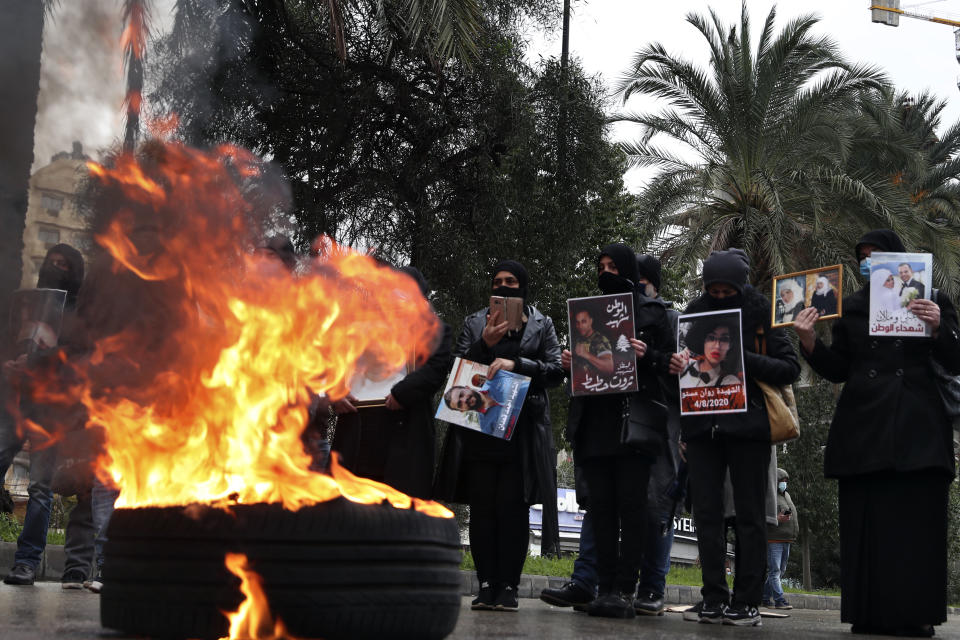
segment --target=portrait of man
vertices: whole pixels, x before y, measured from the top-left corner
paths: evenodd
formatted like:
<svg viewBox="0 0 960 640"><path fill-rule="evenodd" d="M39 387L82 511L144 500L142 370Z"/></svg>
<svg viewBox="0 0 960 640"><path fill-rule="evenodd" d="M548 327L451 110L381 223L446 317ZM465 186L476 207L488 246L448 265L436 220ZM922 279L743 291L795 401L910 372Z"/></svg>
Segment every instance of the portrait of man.
<svg viewBox="0 0 960 640"><path fill-rule="evenodd" d="M576 334L573 352L575 366L585 373L592 375L601 374L607 376L612 375L614 368L614 361L612 349L609 339L594 328L594 318L587 309L580 309L575 316L575 326Z"/></svg>
<svg viewBox="0 0 960 640"><path fill-rule="evenodd" d="M501 389L493 386L488 381L478 390L465 386L452 386L444 393L443 400L450 409L465 413L473 411L478 419L482 433L493 434L498 421L503 411L509 409L504 406L502 397L496 397L501 393Z"/></svg>
<svg viewBox="0 0 960 640"><path fill-rule="evenodd" d="M902 296L905 289L914 288L917 290L919 298L924 298L925 287L923 283L915 279L913 270L910 264L905 262L898 265L898 271L899 281L896 288L897 296Z"/></svg>

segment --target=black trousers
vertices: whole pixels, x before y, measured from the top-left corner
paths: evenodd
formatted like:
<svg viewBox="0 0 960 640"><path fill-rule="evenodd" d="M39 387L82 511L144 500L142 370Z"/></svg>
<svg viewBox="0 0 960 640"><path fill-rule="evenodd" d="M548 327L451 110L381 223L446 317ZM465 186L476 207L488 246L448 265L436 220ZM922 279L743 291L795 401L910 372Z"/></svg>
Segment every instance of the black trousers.
<svg viewBox="0 0 960 640"><path fill-rule="evenodd" d="M465 479L470 510L469 534L471 549L479 582L518 587L529 544L529 505L524 501L522 469L519 459L502 462L465 461Z"/></svg>
<svg viewBox="0 0 960 640"><path fill-rule="evenodd" d="M735 527L738 546L737 569L734 579L733 605L747 605L759 607L766 574L767 543L765 513L770 444L722 436L688 440L686 454L689 465L689 479L703 580L702 597L707 604L731 603L725 572L726 542L723 499L725 475L728 467L734 495Z"/></svg>
<svg viewBox="0 0 960 640"><path fill-rule="evenodd" d="M649 459L636 455L589 457L581 463L584 482L588 488L590 500L588 509L594 526L597 552L598 589L600 595L616 592L632 594L636 588L643 555L646 516L647 490L651 465Z"/></svg>

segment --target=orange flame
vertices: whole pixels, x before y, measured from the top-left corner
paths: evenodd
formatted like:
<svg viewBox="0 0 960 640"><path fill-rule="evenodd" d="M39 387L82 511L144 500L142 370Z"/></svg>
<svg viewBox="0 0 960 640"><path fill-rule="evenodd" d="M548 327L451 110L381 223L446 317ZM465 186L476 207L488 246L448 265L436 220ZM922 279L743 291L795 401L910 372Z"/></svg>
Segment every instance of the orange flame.
<svg viewBox="0 0 960 640"><path fill-rule="evenodd" d="M128 8L127 21L121 36L121 48L125 55L129 55L138 60L142 60L146 50L146 46L148 30L148 23L146 7L143 2L132 2Z"/></svg>
<svg viewBox="0 0 960 640"><path fill-rule="evenodd" d="M72 364L81 382L73 391L88 411L88 426L101 425L106 429L106 450L100 474L120 487L119 506L280 502L289 510L343 496L362 503L388 502L398 508L413 508L436 517L453 517L442 505L409 497L388 486L354 476L333 462L332 476L307 470L312 460L301 443L313 392L335 400L345 396L357 374L380 380L406 367L413 353L422 361L430 351L440 324L412 278L328 240L323 258L312 261L308 273L296 278L277 261L250 250L257 243L251 222L260 212L251 199L249 181L261 175L260 161L242 149L225 145L206 152L171 143L154 143L141 162L132 154L121 154L113 168L90 162L89 170L106 191L117 194L116 215L95 240L109 253L114 278L163 295L159 303L127 301L128 294L96 281L92 268L87 294L103 298L118 311L106 314L112 323L122 318L120 330L94 335L93 355Z"/></svg>
<svg viewBox="0 0 960 640"><path fill-rule="evenodd" d="M259 575L250 569L247 556L239 553L227 553L225 557L225 565L235 575L241 579L241 591L245 597L235 612L224 612L230 622L229 636L220 640L298 640L290 634L281 620L274 620Z"/></svg>

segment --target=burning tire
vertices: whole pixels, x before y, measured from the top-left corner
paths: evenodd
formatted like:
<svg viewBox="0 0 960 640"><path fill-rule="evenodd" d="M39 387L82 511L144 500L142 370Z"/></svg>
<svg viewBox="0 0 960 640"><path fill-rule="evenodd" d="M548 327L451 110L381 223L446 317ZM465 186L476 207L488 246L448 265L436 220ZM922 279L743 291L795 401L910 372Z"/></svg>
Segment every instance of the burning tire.
<svg viewBox="0 0 960 640"><path fill-rule="evenodd" d="M109 526L100 617L104 627L156 638L216 639L228 635L228 620L223 612L236 610L244 598L239 589L240 580L223 565L226 552L246 553L250 568L260 575L273 617L283 621L291 635L303 638L443 638L455 628L460 605L460 546L456 521L383 505L358 505L343 498L290 512L275 504L239 505L227 511L204 506L128 509L117 509Z"/></svg>

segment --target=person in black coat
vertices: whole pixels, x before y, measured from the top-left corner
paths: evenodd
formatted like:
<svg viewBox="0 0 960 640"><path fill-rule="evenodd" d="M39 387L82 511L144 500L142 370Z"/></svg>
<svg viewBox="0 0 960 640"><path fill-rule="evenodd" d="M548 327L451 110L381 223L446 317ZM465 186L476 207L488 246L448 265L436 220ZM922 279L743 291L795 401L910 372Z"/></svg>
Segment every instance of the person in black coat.
<svg viewBox="0 0 960 640"><path fill-rule="evenodd" d="M741 625L760 625L759 608L766 574L766 529L765 510L770 452L770 425L763 393L757 384L758 380L774 385L791 384L799 375L800 367L795 353L783 329L770 329L770 301L748 284L749 260L740 249L712 252L703 265L704 293L686 308L685 313L741 309L741 334L747 391L747 411L742 413L687 415L681 417L681 431L686 447L693 512L697 529L703 584L699 616L701 622ZM725 566L726 548L723 494L725 477L728 470L733 492L739 553L732 600L726 580ZM679 374L688 367L688 355L681 353L672 356L670 373ZM766 355L757 352L757 330L762 328L766 345Z"/></svg>
<svg viewBox="0 0 960 640"><path fill-rule="evenodd" d="M637 410L628 393L594 396L578 396L571 399L566 437L573 447L575 461L581 480L578 492L586 509L596 542L598 596L586 608L590 615L623 618L634 618L634 598L643 552L648 480L651 466L662 447L667 415L664 408L656 433L651 434L651 447L647 449L632 448L623 443L623 431L632 409ZM672 331L667 318L667 307L662 300L644 295L635 254L626 244L614 243L604 247L598 258L598 286L604 294L633 293L636 336L630 341L637 357L639 401L654 402L665 408L663 394L657 376L667 374L672 346ZM564 369L571 367L572 353L563 351ZM575 585L564 588L571 590L579 588Z"/></svg>
<svg viewBox="0 0 960 640"><path fill-rule="evenodd" d="M835 383L845 383L836 407L824 455L825 476L838 479L841 555L842 621L852 623L854 632L925 636L933 635L933 626L946 621L948 487L955 475L951 424L938 391L938 383L931 364L934 360L952 375L960 375L960 332L955 305L940 291L935 300L913 299L908 307L932 329L932 337L869 336L868 328L870 286L865 286L843 300L843 316L833 324L830 346L818 339L812 327L818 316L816 309L805 309L794 325L805 358L819 375ZM874 251L905 252L902 241L891 230L875 230L864 235L856 246L856 258L863 264Z"/></svg>
<svg viewBox="0 0 960 640"><path fill-rule="evenodd" d="M529 505L537 503L543 504L543 553L559 553L559 541L556 502L556 459L546 389L560 384L565 376L560 363L561 351L552 320L529 304L524 304L523 326L519 331L510 332L498 309L491 315L487 307L468 316L456 342L453 355L490 366L487 378L491 378L501 369L530 377L531 383L511 440L503 440L452 425L448 430L436 483L436 497L442 500L467 503L470 507L470 544L481 590L471 606L475 609L517 610L517 590L529 543ZM509 260L498 263L492 270L492 295L527 298L528 274L519 262Z"/></svg>
<svg viewBox="0 0 960 640"><path fill-rule="evenodd" d="M357 411L347 411L339 415L334 449L341 454L343 465L355 473L387 484L409 495L426 499L430 498L436 461L436 429L433 417L433 395L444 386L451 367L452 328L441 320L441 332L427 360L392 387L383 407L361 408ZM417 268L409 266L399 269L416 281L425 299L429 292L428 283Z"/></svg>

